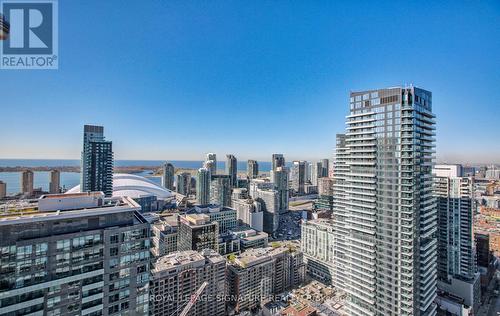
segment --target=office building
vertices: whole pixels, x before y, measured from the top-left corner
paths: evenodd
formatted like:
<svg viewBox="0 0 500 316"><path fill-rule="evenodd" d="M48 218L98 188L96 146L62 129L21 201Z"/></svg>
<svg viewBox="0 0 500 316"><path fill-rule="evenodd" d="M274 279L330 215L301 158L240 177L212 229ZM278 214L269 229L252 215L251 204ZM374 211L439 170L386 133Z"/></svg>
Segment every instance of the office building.
<svg viewBox="0 0 500 316"><path fill-rule="evenodd" d="M117 313L139 315L147 315L149 304L149 268L150 262L149 229L147 223L143 222L137 212L141 207L128 197L108 199L100 192L88 192L86 193L46 195L39 199L37 212L32 210L24 216L20 213L14 217L9 216L0 221L0 248L2 252L2 274L0 290L1 303L0 308L0 315L109 315Z"/></svg>
<svg viewBox="0 0 500 316"><path fill-rule="evenodd" d="M240 244L240 250L245 251L252 248L264 248L268 247L268 234L264 232L255 230L255 229L242 226L232 229L229 234L239 240Z"/></svg>
<svg viewBox="0 0 500 316"><path fill-rule="evenodd" d="M231 179L229 175L212 175L211 179L210 188L210 204L214 204L224 206L231 207Z"/></svg>
<svg viewBox="0 0 500 316"><path fill-rule="evenodd" d="M322 159L321 162L322 166L322 170L321 177L328 177L329 175L329 160L327 159Z"/></svg>
<svg viewBox="0 0 500 316"><path fill-rule="evenodd" d="M174 189L174 183L175 169L173 165L171 163L165 162L162 167L163 174L162 179L162 183L163 187L171 191L175 190Z"/></svg>
<svg viewBox="0 0 500 316"><path fill-rule="evenodd" d="M178 246L177 247L178 251L184 251L191 250L200 251L204 249L211 249L218 252L219 227L217 222L211 222L209 216L205 214L190 214L180 216L179 226L177 238L178 242Z"/></svg>
<svg viewBox="0 0 500 316"><path fill-rule="evenodd" d="M336 265L334 253L334 226L332 220L322 219L316 219L318 220L303 221L301 228L301 248L304 254L304 261L306 265L307 271L310 276L326 284L338 284L338 280L334 280L335 276L335 265Z"/></svg>
<svg viewBox="0 0 500 316"><path fill-rule="evenodd" d="M247 165L247 174L249 179L253 179L258 178L259 170L258 162L255 160L248 160Z"/></svg>
<svg viewBox="0 0 500 316"><path fill-rule="evenodd" d="M336 249L341 250L334 255L339 257L339 269L345 269L342 286L347 294L346 309L350 315L434 315L436 311L434 300L436 296L437 220L435 200L432 195L432 164L434 157L435 116L432 112L432 93L415 87L403 88L391 88L350 93L350 113L347 117L347 134L338 138L336 155L340 160L334 168L335 191L334 202L335 225L345 236Z"/></svg>
<svg viewBox="0 0 500 316"><path fill-rule="evenodd" d="M318 181L322 176L323 178L323 166L322 162L317 162L313 164L312 163L311 177L310 181L312 185L318 185Z"/></svg>
<svg viewBox="0 0 500 316"><path fill-rule="evenodd" d="M271 183L272 182L274 182L274 174L275 170L279 167L285 167L285 159L283 155L281 154L273 154L272 157L272 168L270 172Z"/></svg>
<svg viewBox="0 0 500 316"><path fill-rule="evenodd" d="M33 171L29 170L24 170L21 175L21 182L22 194L29 197L33 195L34 187L34 175Z"/></svg>
<svg viewBox="0 0 500 316"><path fill-rule="evenodd" d="M322 211L333 212L333 206L334 202L333 198L334 192L334 178L323 177L318 180L318 199L314 205L316 210Z"/></svg>
<svg viewBox="0 0 500 316"><path fill-rule="evenodd" d="M1 181L0 182L0 199L2 199L6 197L7 195L7 184L5 182Z"/></svg>
<svg viewBox="0 0 500 316"><path fill-rule="evenodd" d="M191 174L187 172L183 172L183 173L177 175L176 192L185 196L189 196L191 189Z"/></svg>
<svg viewBox="0 0 500 316"><path fill-rule="evenodd" d="M256 307L260 306L261 300L269 299L272 295L279 294L301 284L304 280L305 268L302 253L292 245L280 245L276 247L249 249L228 262L227 271L227 289L231 299L228 305L237 313L243 311L250 310Z"/></svg>
<svg viewBox="0 0 500 316"><path fill-rule="evenodd" d="M225 170L226 174L229 175L230 179L230 183L232 188L237 187L237 160L235 156L230 154L226 155L227 161L226 159Z"/></svg>
<svg viewBox="0 0 500 316"><path fill-rule="evenodd" d="M151 251L153 255L157 258L159 258L174 252L177 251L178 241L178 219L176 215L171 217L170 219L163 218L151 224L151 237L152 247Z"/></svg>
<svg viewBox="0 0 500 316"><path fill-rule="evenodd" d="M434 195L437 201L438 221L438 242L437 263L438 289L444 293L453 295L462 298L465 306L471 306L476 313L480 303L480 276L477 271L475 242L473 236L474 199L473 178L461 177L461 166L453 165L436 165L433 170L434 178Z"/></svg>
<svg viewBox="0 0 500 316"><path fill-rule="evenodd" d="M250 184L250 195L254 201L259 203L263 212L263 231L271 235L277 231L279 225L280 203L280 196L278 191L273 189L273 184L268 182L256 180L252 180Z"/></svg>
<svg viewBox="0 0 500 316"><path fill-rule="evenodd" d="M113 188L113 158L112 141L106 141L104 135L104 127L100 126L84 125L83 146L81 164L81 192L99 191L104 192L107 197L112 196Z"/></svg>
<svg viewBox="0 0 500 316"><path fill-rule="evenodd" d="M210 170L206 168L200 168L197 173L196 202L201 205L206 205L210 203L210 189L211 177Z"/></svg>
<svg viewBox="0 0 500 316"><path fill-rule="evenodd" d="M292 165L291 174L291 179L292 185L291 187L296 194L304 194L304 186L306 178L306 162L304 161L293 161Z"/></svg>
<svg viewBox="0 0 500 316"><path fill-rule="evenodd" d="M285 159L283 155L284 154L273 154L272 157L272 170L276 170L278 166L279 167L284 167L285 165Z"/></svg>
<svg viewBox="0 0 500 316"><path fill-rule="evenodd" d="M151 315L179 315L188 302L201 286L206 282L207 284L203 290L202 295L191 308L187 315L191 316L202 315L225 315L225 302L222 296L226 293L225 286L225 280L226 264L224 258L214 251L204 251L200 252L192 251L181 251L163 257L154 263L151 273Z"/></svg>
<svg viewBox="0 0 500 316"><path fill-rule="evenodd" d="M209 222L218 222L219 235L227 234L228 230L234 229L237 225L237 213L235 209L227 207L223 207L219 205L208 205L204 206L195 206L187 211L186 214L206 214L209 218Z"/></svg>
<svg viewBox="0 0 500 316"><path fill-rule="evenodd" d="M235 197L233 193L232 206L236 211L237 215L237 220L239 225L246 225L258 231L263 231L263 222L264 218L262 209L260 203L250 198L246 197Z"/></svg>
<svg viewBox="0 0 500 316"><path fill-rule="evenodd" d="M217 174L217 161L216 154L214 153L208 153L206 156L205 164L204 167L210 170L212 176Z"/></svg>
<svg viewBox="0 0 500 316"><path fill-rule="evenodd" d="M284 213L284 212L288 211L289 201L289 170L285 167L281 166L276 168L274 172L274 178L273 187L278 193L279 204L278 207L280 213Z"/></svg>
<svg viewBox="0 0 500 316"><path fill-rule="evenodd" d="M59 170L52 170L50 173L49 189L49 193L54 194L60 193L60 174Z"/></svg>

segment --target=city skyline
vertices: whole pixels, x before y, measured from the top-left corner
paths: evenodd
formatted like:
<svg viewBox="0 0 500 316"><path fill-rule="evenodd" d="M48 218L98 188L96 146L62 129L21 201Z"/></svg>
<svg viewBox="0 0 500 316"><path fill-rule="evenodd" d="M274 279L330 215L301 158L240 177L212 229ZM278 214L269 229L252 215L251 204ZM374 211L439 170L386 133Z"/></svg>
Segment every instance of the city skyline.
<svg viewBox="0 0 500 316"><path fill-rule="evenodd" d="M272 153L283 153L288 160L318 160L333 155L336 134L343 131L348 92L413 84L433 91L434 111L438 119L436 149L438 162L461 163L500 163L500 143L496 140L495 122L500 113L494 102L500 97L497 88L500 45L494 38L499 38L498 18L500 7L496 1L460 4L450 2L427 4L414 3L342 4L293 4L269 3L263 8L254 4L233 3L196 5L187 3L121 4L110 2L60 3L60 66L58 71L1 72L3 115L0 145L0 158L79 159L81 125L92 124L106 126L108 138L114 140L115 159L148 160L203 160L203 154L212 151L221 157L233 152L239 160L254 159L267 162ZM128 11L144 17L138 30L129 28ZM87 12L94 16L92 36L84 36L89 32L87 20L80 12ZM423 15L426 23L415 24ZM73 36L79 39L79 44L74 46ZM244 122L250 122L245 129L239 127ZM108 13L114 21L108 24ZM308 23L295 23L299 19Z"/></svg>

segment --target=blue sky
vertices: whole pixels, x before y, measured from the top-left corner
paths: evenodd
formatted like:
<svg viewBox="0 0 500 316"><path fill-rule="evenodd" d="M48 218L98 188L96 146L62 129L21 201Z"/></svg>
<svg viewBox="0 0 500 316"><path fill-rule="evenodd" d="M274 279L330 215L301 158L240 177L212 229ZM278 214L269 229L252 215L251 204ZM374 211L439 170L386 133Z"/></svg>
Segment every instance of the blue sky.
<svg viewBox="0 0 500 316"><path fill-rule="evenodd" d="M499 118L500 80L500 1L406 1L376 2L358 1L120 1L59 1L59 71L0 71L0 158L79 158L84 123L104 124L108 139L113 140L116 159L202 159L205 152L233 153L240 159L269 160L272 152L283 152L288 159L314 159L332 156L336 134L344 131L349 91L412 84L433 91L433 104L437 119L437 153L439 161L458 162L500 162Z"/></svg>

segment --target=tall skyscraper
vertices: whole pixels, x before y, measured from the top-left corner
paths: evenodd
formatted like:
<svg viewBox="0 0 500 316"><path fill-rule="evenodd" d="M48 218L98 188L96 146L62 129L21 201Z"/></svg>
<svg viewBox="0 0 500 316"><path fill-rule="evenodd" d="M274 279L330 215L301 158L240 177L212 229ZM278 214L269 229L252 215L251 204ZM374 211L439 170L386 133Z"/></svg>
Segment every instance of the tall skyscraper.
<svg viewBox="0 0 500 316"><path fill-rule="evenodd" d="M187 172L183 172L183 173L177 175L177 179L176 190L177 193L187 196L190 194L191 188L191 174Z"/></svg>
<svg viewBox="0 0 500 316"><path fill-rule="evenodd" d="M322 176L323 178L323 166L322 162L317 162L312 165L311 180L311 184L314 185L318 185L318 181Z"/></svg>
<svg viewBox="0 0 500 316"><path fill-rule="evenodd" d="M104 127L100 126L84 125L83 147L81 165L81 192L100 191L104 192L107 197L112 196L113 192L113 158L112 141L106 141L104 135Z"/></svg>
<svg viewBox="0 0 500 316"><path fill-rule="evenodd" d="M292 188L295 192L299 194L303 194L304 192L304 186L306 178L306 162L304 161L293 161L291 173Z"/></svg>
<svg viewBox="0 0 500 316"><path fill-rule="evenodd" d="M434 300L436 296L437 219L435 200L432 195L432 177L431 170L434 157L435 116L432 112L432 93L421 88L398 88L353 92L350 96L350 113L347 117L347 132L345 138L345 151L341 156L341 161L348 168L335 173L335 195L335 212L339 213L337 220L346 232L346 248L335 256L345 256L345 282L342 286L347 292L347 311L352 315L434 315L436 311Z"/></svg>
<svg viewBox="0 0 500 316"><path fill-rule="evenodd" d="M247 167L247 174L249 179L254 179L258 177L259 169L258 162L255 160L248 160Z"/></svg>
<svg viewBox="0 0 500 316"><path fill-rule="evenodd" d="M289 182L288 178L289 172L288 168L284 167L285 166L281 166L276 168L274 172L274 180L273 184L274 188L278 193L279 204L278 207L280 213L288 212L289 200Z"/></svg>
<svg viewBox="0 0 500 316"><path fill-rule="evenodd" d="M332 217L334 228L334 250L336 263L334 266L333 284L340 287L345 287L347 275L347 248L348 242L346 238L349 232L347 228L347 217L346 213L347 201L347 193L349 186L345 181L350 169L347 163L349 151L346 145L346 134L336 134L336 145L335 156L333 166L333 173L334 177L333 184L333 199L332 197L333 207Z"/></svg>
<svg viewBox="0 0 500 316"><path fill-rule="evenodd" d="M480 302L480 276L477 270L475 245L473 235L474 195L473 178L460 177L461 165L458 169L456 165L436 165L433 170L434 175L434 194L437 200L438 220L438 257L437 261L438 277L438 289L463 299L465 305L470 306L477 312Z"/></svg>
<svg viewBox="0 0 500 316"><path fill-rule="evenodd" d="M272 157L272 169L273 171L276 170L277 167L284 167L285 165L285 159L283 155L284 154L273 154Z"/></svg>
<svg viewBox="0 0 500 316"><path fill-rule="evenodd" d="M163 187L167 189L172 191L174 188L174 183L175 169L173 165L171 163L165 162L162 167L163 174L162 179L162 183Z"/></svg>
<svg viewBox="0 0 500 316"><path fill-rule="evenodd" d="M231 154L227 154L229 155L226 155L227 160L225 166L225 168L226 174L230 176L231 186L233 188L237 186L237 160L235 156Z"/></svg>
<svg viewBox="0 0 500 316"><path fill-rule="evenodd" d="M273 185L274 184L257 180L252 180L250 183L250 190L249 192L251 197L260 204L263 212L263 231L271 235L277 231L279 225L280 205L280 195L278 191L273 189Z"/></svg>
<svg viewBox="0 0 500 316"><path fill-rule="evenodd" d="M329 160L327 159L323 159L321 160L322 170L321 177L328 177L329 175Z"/></svg>
<svg viewBox="0 0 500 316"><path fill-rule="evenodd" d="M26 170L22 172L21 176L21 180L22 194L27 196L31 196L33 195L34 179L34 175L33 171L29 170Z"/></svg>
<svg viewBox="0 0 500 316"><path fill-rule="evenodd" d="M141 209L132 199L125 197L107 200L101 192L90 192L60 195L46 195L38 200L38 209L26 214L16 213L16 217L8 217L0 221L0 249L2 249L2 266L0 294L2 298L0 315L90 315L119 313L133 315L148 315L149 295L150 238L148 224L136 213Z"/></svg>
<svg viewBox="0 0 500 316"><path fill-rule="evenodd" d="M222 206L231 207L231 180L229 175L214 175L211 177L210 192L210 203Z"/></svg>
<svg viewBox="0 0 500 316"><path fill-rule="evenodd" d="M201 205L206 205L210 203L210 189L211 177L209 169L205 168L200 168L197 173L196 191L196 195L197 203Z"/></svg>
<svg viewBox="0 0 500 316"><path fill-rule="evenodd" d="M0 182L0 199L2 199L6 197L7 193L7 184L5 182L1 181Z"/></svg>
<svg viewBox="0 0 500 316"><path fill-rule="evenodd" d="M60 193L60 171L58 170L52 170L50 173L49 192L49 193L53 194Z"/></svg>
<svg viewBox="0 0 500 316"><path fill-rule="evenodd" d="M214 153L208 153L206 156L205 164L204 167L210 170L212 176L217 174L217 163L216 154Z"/></svg>

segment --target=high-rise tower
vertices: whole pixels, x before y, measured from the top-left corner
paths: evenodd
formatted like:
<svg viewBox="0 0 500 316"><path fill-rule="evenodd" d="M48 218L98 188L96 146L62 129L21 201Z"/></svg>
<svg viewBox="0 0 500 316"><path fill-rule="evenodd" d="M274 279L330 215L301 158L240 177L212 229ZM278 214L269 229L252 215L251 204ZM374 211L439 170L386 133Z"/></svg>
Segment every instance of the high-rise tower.
<svg viewBox="0 0 500 316"><path fill-rule="evenodd" d="M210 170L206 168L200 168L197 173L196 191L196 195L197 203L201 205L206 205L210 203L210 191L211 177Z"/></svg>
<svg viewBox="0 0 500 316"><path fill-rule="evenodd" d="M232 187L236 187L237 185L237 160L235 156L231 154L226 155L227 160L225 167L226 174L230 176L231 186Z"/></svg>
<svg viewBox="0 0 500 316"><path fill-rule="evenodd" d="M253 179L258 177L259 169L258 162L255 160L248 160L247 165L247 172L248 178Z"/></svg>
<svg viewBox="0 0 500 316"><path fill-rule="evenodd" d="M171 163L165 162L162 167L163 174L162 178L162 182L163 186L164 187L169 190L173 190L174 186L174 181L175 169L173 165Z"/></svg>
<svg viewBox="0 0 500 316"><path fill-rule="evenodd" d="M206 156L204 167L209 169L211 173L211 175L216 175L217 173L217 161L216 154L214 153L208 153Z"/></svg>
<svg viewBox="0 0 500 316"><path fill-rule="evenodd" d="M474 204L474 189L473 178L461 176L461 165L437 165L433 167L434 181L434 194L437 200L438 224L438 256L437 260L438 278L438 289L446 293L462 298L465 305L473 307L476 314L480 303L480 276L477 271L476 254L473 232Z"/></svg>
<svg viewBox="0 0 500 316"><path fill-rule="evenodd" d="M84 128L83 147L81 165L81 192L101 191L104 192L106 196L112 196L113 190L113 158L112 141L106 141L104 135L104 127L100 126L85 125Z"/></svg>
<svg viewBox="0 0 500 316"><path fill-rule="evenodd" d="M345 256L345 277L343 286L348 294L347 309L350 315L433 315L437 312L434 300L436 295L437 219L435 200L432 195L432 177L431 170L434 157L435 116L432 112L432 93L412 86L408 88L391 88L350 93L350 113L347 117L347 131L340 152L341 159L336 163L335 188L334 223L345 231L345 246L336 256Z"/></svg>
<svg viewBox="0 0 500 316"><path fill-rule="evenodd" d="M53 194L60 193L60 171L58 170L52 170L50 173L49 192Z"/></svg>

